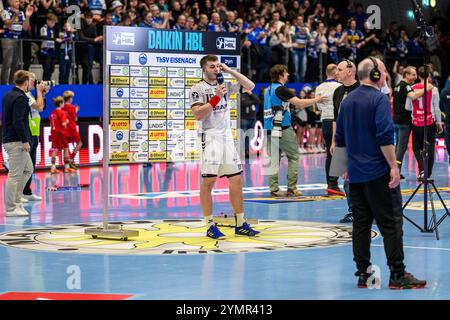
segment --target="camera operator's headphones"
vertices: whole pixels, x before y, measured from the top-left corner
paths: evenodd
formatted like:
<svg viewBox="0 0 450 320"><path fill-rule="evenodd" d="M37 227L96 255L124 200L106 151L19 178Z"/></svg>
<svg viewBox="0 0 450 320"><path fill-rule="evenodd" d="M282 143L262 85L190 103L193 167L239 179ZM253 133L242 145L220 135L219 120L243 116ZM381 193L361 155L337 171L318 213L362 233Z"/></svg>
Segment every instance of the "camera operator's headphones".
<svg viewBox="0 0 450 320"><path fill-rule="evenodd" d="M352 68L353 66L352 62L350 60L346 59L343 60L347 63L347 68Z"/></svg>
<svg viewBox="0 0 450 320"><path fill-rule="evenodd" d="M381 73L378 68L378 64L376 60L372 57L369 56L368 58L371 60L374 66L370 71L369 77L372 82L378 82L381 78Z"/></svg>

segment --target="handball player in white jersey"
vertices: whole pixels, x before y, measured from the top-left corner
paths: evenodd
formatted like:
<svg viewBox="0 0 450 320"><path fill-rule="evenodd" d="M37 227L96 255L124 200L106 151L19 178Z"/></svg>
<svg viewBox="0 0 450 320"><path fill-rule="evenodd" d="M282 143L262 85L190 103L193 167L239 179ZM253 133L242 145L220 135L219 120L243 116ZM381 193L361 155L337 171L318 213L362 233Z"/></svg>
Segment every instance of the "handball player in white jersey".
<svg viewBox="0 0 450 320"><path fill-rule="evenodd" d="M220 63L217 56L207 55L201 59L200 64L203 74L203 79L190 90L190 104L194 115L198 123L198 131L201 140L199 144L200 149L200 162L202 178L200 197L202 211L207 227L207 236L214 239L224 239L225 236L214 223L212 211L212 197L211 192L218 177L228 177L230 201L233 208L236 224L235 235L254 236L260 233L252 229L244 220L244 212L242 186L242 165L234 143L231 127L230 110L228 103L230 94L238 93L241 87L251 91L255 86L253 82L240 73L230 69L227 65ZM234 83L226 81L221 84L218 83L218 75L222 72L228 73L236 79L238 83Z"/></svg>

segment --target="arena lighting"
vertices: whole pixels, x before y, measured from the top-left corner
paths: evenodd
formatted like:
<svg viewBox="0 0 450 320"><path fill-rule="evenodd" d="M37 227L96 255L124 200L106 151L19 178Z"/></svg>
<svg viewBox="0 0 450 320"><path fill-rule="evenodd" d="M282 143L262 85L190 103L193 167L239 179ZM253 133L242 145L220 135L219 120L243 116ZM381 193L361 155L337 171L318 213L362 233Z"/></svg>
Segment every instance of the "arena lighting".
<svg viewBox="0 0 450 320"><path fill-rule="evenodd" d="M408 19L413 20L414 18L414 14L413 10L409 10L408 9L407 14Z"/></svg>
<svg viewBox="0 0 450 320"><path fill-rule="evenodd" d="M430 0L422 0L422 4L425 8L426 7L430 6Z"/></svg>
<svg viewBox="0 0 450 320"><path fill-rule="evenodd" d="M430 7L435 8L437 4L437 0L430 0Z"/></svg>

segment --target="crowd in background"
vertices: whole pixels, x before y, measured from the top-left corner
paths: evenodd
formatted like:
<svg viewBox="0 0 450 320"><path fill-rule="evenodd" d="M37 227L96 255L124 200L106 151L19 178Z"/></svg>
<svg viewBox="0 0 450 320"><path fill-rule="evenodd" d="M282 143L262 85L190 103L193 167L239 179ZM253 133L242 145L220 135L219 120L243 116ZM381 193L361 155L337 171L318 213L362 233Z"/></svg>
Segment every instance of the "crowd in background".
<svg viewBox="0 0 450 320"><path fill-rule="evenodd" d="M387 30L372 29L364 5L348 1L306 0L285 1L237 0L68 0L3 0L0 28L3 61L11 62L11 71L5 70L2 75L1 84L9 83L21 56L16 52L22 52L23 69L28 69L31 63L41 63L44 70L43 80L49 80L55 69L55 64L59 64L59 83L68 83L71 66L82 67L82 79L76 79L77 83L93 83L92 69L94 61L102 67L103 25L111 25L219 32L224 31L241 33L242 72L256 82L268 82L268 71L271 66L280 63L287 65L293 82L317 82L322 80L325 65L347 59L358 62L370 54L384 57L390 72L397 61L399 67L421 64L423 50L427 50L434 65L435 76L446 78L442 73L441 60L450 43L446 20L438 15L430 21L437 36L424 42L417 31L412 34L396 22L391 22ZM67 8L72 5L79 6L82 18L80 28L75 30L66 20L77 11L68 12ZM23 41L21 50L8 39L33 39Z"/></svg>

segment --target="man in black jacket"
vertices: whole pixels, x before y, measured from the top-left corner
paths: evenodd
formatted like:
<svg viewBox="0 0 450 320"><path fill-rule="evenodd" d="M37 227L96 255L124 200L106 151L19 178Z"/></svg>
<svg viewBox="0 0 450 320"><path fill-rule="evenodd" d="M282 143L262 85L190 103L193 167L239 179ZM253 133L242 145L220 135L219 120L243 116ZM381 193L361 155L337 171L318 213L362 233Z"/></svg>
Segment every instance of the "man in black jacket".
<svg viewBox="0 0 450 320"><path fill-rule="evenodd" d="M96 26L93 21L93 15L91 12L87 12L84 19L82 20L80 34L80 40L85 41L82 46L82 58L81 60L83 72L82 75L82 84L94 84L92 71L95 53L95 49L96 45L102 41L102 36L97 36L97 30Z"/></svg>
<svg viewBox="0 0 450 320"><path fill-rule="evenodd" d="M17 85L11 91L4 95L2 102L2 122L3 126L2 131L2 143L8 155L9 161L9 171L6 183L6 217L26 216L29 214L23 207L21 202L22 192L25 184L31 176L33 172L33 164L30 155L30 149L31 135L29 125L29 100L26 94L29 90L30 84L30 74L28 71L20 70L14 74L14 83Z"/></svg>

